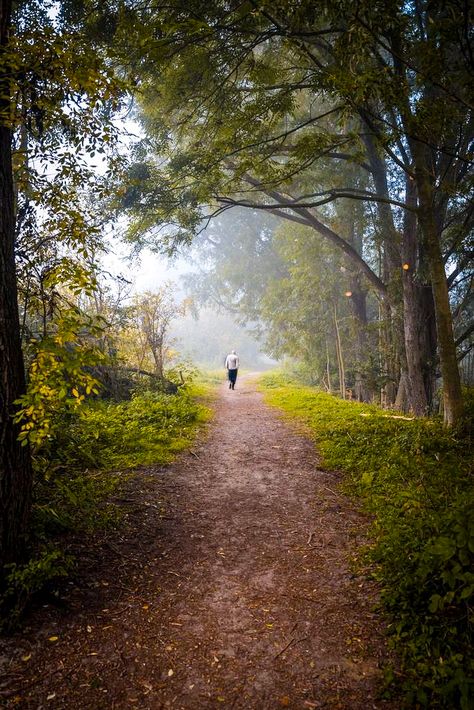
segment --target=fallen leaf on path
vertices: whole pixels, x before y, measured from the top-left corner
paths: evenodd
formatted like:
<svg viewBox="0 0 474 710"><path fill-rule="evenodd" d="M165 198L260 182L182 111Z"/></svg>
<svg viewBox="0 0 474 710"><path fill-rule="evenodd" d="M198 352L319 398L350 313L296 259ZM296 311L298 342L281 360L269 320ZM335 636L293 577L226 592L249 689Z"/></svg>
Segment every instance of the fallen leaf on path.
<svg viewBox="0 0 474 710"><path fill-rule="evenodd" d="M168 672L168 677L170 677L174 675L174 673L173 669L169 669Z"/></svg>
<svg viewBox="0 0 474 710"><path fill-rule="evenodd" d="M21 660L24 662L26 662L30 660L31 658L31 654L27 654L29 655L22 656Z"/></svg>
<svg viewBox="0 0 474 710"><path fill-rule="evenodd" d="M59 638L58 636L52 636L47 639L51 642L56 642Z"/></svg>

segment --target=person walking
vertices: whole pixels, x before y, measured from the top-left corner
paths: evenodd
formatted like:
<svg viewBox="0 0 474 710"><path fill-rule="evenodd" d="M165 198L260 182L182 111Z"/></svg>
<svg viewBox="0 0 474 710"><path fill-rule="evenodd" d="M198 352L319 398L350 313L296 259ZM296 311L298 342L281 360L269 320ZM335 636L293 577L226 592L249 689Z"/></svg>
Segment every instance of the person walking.
<svg viewBox="0 0 474 710"><path fill-rule="evenodd" d="M239 359L234 349L226 356L225 366L228 372L229 385L229 389L234 390L239 366Z"/></svg>

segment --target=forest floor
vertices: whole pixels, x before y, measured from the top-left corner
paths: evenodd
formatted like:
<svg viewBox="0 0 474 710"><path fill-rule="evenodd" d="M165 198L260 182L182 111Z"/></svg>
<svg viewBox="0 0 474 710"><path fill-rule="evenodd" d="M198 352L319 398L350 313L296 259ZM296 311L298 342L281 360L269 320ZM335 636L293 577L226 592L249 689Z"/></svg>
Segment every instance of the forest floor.
<svg viewBox="0 0 474 710"><path fill-rule="evenodd" d="M62 585L60 602L44 603L31 611L21 632L0 642L0 703L9 708L113 709L216 708L260 710L277 708L347 710L397 707L378 697L382 679L381 666L387 660L382 623L373 609L378 589L352 568L351 559L365 540L368 519L354 508L354 504L337 491L339 474L320 471L314 445L272 409L265 405L251 378L242 378L233 392L223 385L214 403L215 416L205 437L171 466L142 469L127 481L117 502L126 509L124 527L112 537L110 532L70 543L81 562L76 574Z"/></svg>

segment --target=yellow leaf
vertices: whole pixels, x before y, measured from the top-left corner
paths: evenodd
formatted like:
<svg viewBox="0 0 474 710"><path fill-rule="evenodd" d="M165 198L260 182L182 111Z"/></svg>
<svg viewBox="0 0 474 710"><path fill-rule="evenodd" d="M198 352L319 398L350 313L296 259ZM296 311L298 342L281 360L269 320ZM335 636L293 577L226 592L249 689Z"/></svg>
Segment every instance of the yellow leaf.
<svg viewBox="0 0 474 710"><path fill-rule="evenodd" d="M30 660L31 658L31 654L27 654L29 655L22 656L22 661L26 662Z"/></svg>
<svg viewBox="0 0 474 710"><path fill-rule="evenodd" d="M171 669L169 669L168 672L168 677L170 677L174 675L174 671Z"/></svg>
<svg viewBox="0 0 474 710"><path fill-rule="evenodd" d="M72 393L76 398L79 397L79 393L77 389L75 388L73 388L72 391Z"/></svg>
<svg viewBox="0 0 474 710"><path fill-rule="evenodd" d="M47 639L51 642L55 642L57 641L59 637L57 636L52 636Z"/></svg>

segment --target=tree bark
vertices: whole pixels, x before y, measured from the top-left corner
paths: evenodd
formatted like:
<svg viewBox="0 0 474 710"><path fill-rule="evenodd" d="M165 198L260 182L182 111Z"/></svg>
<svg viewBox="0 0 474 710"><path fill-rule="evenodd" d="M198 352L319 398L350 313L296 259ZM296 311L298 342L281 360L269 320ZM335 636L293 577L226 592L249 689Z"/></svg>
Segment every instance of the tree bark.
<svg viewBox="0 0 474 710"><path fill-rule="evenodd" d="M420 319L421 314L417 301L417 288L413 281L414 267L416 260L416 213L406 211L402 238L396 229L390 204L378 203L377 209L384 239L390 298L395 340L394 346L400 360L400 371L407 373L409 383L403 382L410 409L417 415L427 414L427 398L424 386L424 376L423 360L420 350L419 334L423 326ZM385 163L378 154L374 138L368 128L364 140L372 170L377 193L388 198L389 194ZM416 193L413 189L407 175L406 203L416 207ZM408 263L411 268L407 271L402 270L402 263ZM397 396L396 402L405 401L405 396L401 398Z"/></svg>
<svg viewBox="0 0 474 710"><path fill-rule="evenodd" d="M3 61L0 71L0 381L0 570L5 564L18 560L23 550L27 531L31 501L32 475L30 455L27 447L20 446L18 439L18 426L13 423L16 399L25 392L25 377L21 346L14 248L15 234L14 184L12 170L12 129L10 123L11 107L8 62ZM0 49L4 57L9 37L11 18L11 1L0 0Z"/></svg>
<svg viewBox="0 0 474 710"><path fill-rule="evenodd" d="M435 311L441 372L443 380L444 421L447 426L453 426L459 421L463 413L463 403L459 370L457 360L447 282L440 242L440 237L435 218L434 209L434 197L429 168L430 163L427 148L418 141L412 140L412 147L419 200L419 216L430 273Z"/></svg>
<svg viewBox="0 0 474 710"><path fill-rule="evenodd" d="M334 315L333 313L335 330L336 342L336 352L338 365L340 392L342 399L346 399L345 376L344 362L341 344L338 322L337 317L337 309L335 304L334 309Z"/></svg>
<svg viewBox="0 0 474 710"><path fill-rule="evenodd" d="M421 332L423 328L418 299L418 286L415 281L417 261L417 222L415 213L406 211L404 215L402 253L402 283L405 345L407 357L407 366L409 386L409 399L412 411L418 416L427 414L428 404L423 373L424 373L423 354L421 348ZM416 187L410 177L406 175L406 200L410 205L416 206Z"/></svg>

